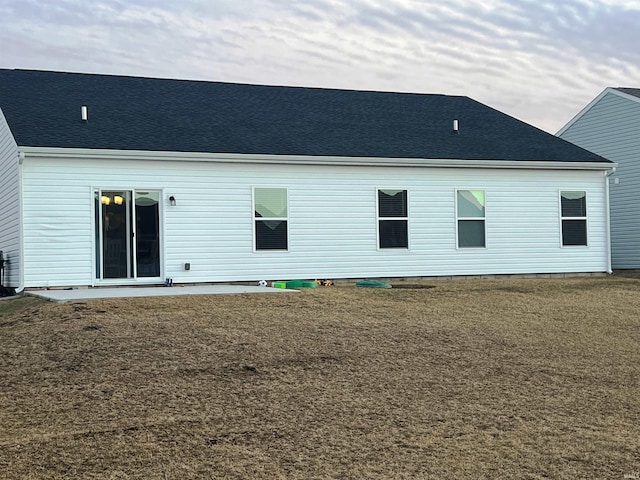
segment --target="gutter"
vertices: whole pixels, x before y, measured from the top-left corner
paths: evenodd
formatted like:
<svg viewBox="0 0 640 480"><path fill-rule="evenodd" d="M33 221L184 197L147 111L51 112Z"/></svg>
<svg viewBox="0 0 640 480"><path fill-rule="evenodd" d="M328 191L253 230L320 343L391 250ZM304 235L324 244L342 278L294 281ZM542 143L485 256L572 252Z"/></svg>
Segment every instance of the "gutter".
<svg viewBox="0 0 640 480"><path fill-rule="evenodd" d="M21 158L29 157L74 160L109 160L199 162L301 165L367 166L384 167L431 167L454 168L519 169L576 170L594 170L613 171L618 164L611 162L590 162L572 161L568 162L541 160L501 160L489 159L483 160L451 159L392 158L370 157L317 156L292 155L246 154L189 152L179 152L72 148L36 147L19 146Z"/></svg>

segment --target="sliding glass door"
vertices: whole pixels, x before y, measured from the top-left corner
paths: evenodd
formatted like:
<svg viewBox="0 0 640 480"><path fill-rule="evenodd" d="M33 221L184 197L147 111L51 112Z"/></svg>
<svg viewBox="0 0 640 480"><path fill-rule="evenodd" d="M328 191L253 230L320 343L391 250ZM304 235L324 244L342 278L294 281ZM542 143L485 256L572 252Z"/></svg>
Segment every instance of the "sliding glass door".
<svg viewBox="0 0 640 480"><path fill-rule="evenodd" d="M96 279L128 279L160 277L160 258L159 191L139 190L96 190L95 198Z"/></svg>
<svg viewBox="0 0 640 480"><path fill-rule="evenodd" d="M134 207L135 211L135 256L136 260L135 264L137 277L160 277L160 257L159 244L160 237L159 214L159 192L155 191L136 191Z"/></svg>

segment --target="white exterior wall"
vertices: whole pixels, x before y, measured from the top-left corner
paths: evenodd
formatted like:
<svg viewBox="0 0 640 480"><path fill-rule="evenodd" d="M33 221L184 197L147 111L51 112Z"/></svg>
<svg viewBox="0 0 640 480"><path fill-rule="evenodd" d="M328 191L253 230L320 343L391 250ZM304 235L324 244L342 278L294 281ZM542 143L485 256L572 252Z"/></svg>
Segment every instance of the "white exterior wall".
<svg viewBox="0 0 640 480"><path fill-rule="evenodd" d="M0 111L0 247L7 262L5 266L6 279L2 279L5 286L20 288L21 268L22 257L21 252L20 229L20 169L18 151L16 144L1 110Z"/></svg>
<svg viewBox="0 0 640 480"><path fill-rule="evenodd" d="M610 177L610 188L612 259L613 268L623 269L627 268L640 269L640 197L638 193L640 189L640 99L630 97L624 94L607 93L564 131L559 136L619 164L616 173Z"/></svg>
<svg viewBox="0 0 640 480"><path fill-rule="evenodd" d="M196 282L278 280L302 278L350 278L573 272L604 272L608 268L606 220L605 179L602 171L501 170L495 169L292 165L120 160L94 161L27 158L24 163L24 188L25 284L29 287L52 285L90 285L94 280L92 188L162 189L161 222L163 226L163 277L173 276L174 282ZM256 186L287 187L289 251L254 251L252 189ZM408 189L410 250L377 249L376 188ZM487 249L456 249L455 189L484 189L486 193ZM589 247L562 248L559 212L559 190L587 190ZM168 195L175 195L177 206L169 206ZM184 271L183 262L191 262L191 271Z"/></svg>

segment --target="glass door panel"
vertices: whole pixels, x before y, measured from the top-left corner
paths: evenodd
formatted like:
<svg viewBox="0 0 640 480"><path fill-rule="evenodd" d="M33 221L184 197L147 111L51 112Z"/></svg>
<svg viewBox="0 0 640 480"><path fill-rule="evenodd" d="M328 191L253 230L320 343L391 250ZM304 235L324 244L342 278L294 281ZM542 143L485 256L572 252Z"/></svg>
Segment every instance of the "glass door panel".
<svg viewBox="0 0 640 480"><path fill-rule="evenodd" d="M137 277L160 277L159 236L159 192L147 191L136 191L135 195L136 259L136 269Z"/></svg>
<svg viewBox="0 0 640 480"><path fill-rule="evenodd" d="M131 278L131 241L132 235L130 221L130 205L131 191L101 191L102 219L102 244L103 266L103 278Z"/></svg>

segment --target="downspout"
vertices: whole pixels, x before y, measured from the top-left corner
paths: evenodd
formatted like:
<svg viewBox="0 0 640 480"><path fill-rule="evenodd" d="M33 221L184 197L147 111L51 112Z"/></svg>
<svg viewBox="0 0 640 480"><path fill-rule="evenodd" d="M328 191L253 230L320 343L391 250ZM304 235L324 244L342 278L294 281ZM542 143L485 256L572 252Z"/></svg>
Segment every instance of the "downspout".
<svg viewBox="0 0 640 480"><path fill-rule="evenodd" d="M18 161L18 187L19 197L18 201L19 215L19 236L20 254L18 259L20 272L19 279L19 284L16 289L16 293L21 294L24 290L25 265L24 258L25 254L24 235L23 187L23 165L26 155L24 151L19 150Z"/></svg>
<svg viewBox="0 0 640 480"><path fill-rule="evenodd" d="M605 172L605 217L606 239L607 261L607 274L613 274L612 265L612 259L611 261L612 253L611 231L610 216L610 201L609 197L610 193L610 184L609 177L616 172L616 167L612 167L608 172Z"/></svg>

